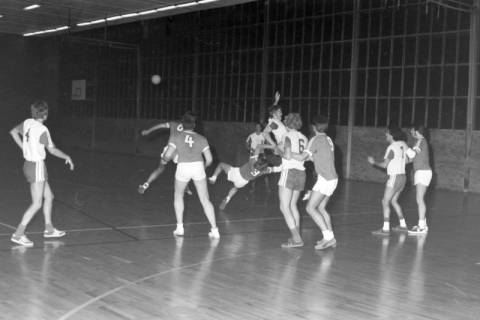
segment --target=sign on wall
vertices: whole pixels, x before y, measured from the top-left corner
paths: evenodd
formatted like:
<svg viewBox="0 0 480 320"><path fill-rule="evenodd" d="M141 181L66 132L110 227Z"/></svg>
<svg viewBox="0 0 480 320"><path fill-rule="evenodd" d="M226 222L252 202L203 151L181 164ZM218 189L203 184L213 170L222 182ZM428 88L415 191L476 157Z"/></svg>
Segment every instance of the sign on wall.
<svg viewBox="0 0 480 320"><path fill-rule="evenodd" d="M72 80L72 97L71 95L72 100L85 100L86 98L86 80Z"/></svg>

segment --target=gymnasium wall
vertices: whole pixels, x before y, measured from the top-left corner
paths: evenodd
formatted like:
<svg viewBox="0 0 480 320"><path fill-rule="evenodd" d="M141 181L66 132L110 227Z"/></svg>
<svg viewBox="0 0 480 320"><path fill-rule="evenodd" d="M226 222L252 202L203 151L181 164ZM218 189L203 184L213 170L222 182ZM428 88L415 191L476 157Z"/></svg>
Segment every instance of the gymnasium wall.
<svg viewBox="0 0 480 320"><path fill-rule="evenodd" d="M107 119L96 119L95 144L95 149L108 152L136 153L140 155L157 157L168 140L168 131L160 130L147 137L135 137L135 133L156 124L158 120L141 120L137 121L122 119L115 120ZM446 130L436 129L430 131L430 136L435 187L462 191L464 187L464 158L465 132L461 130ZM249 134L254 131L254 123L226 122L207 122L202 123L201 130L208 139L213 150L216 159L236 165L242 164L248 156L244 146L244 141ZM366 160L368 154L381 160L387 146L383 128L354 127L353 136L351 178L355 180L383 182L386 174L381 170L370 166ZM92 121L87 121L83 118L70 117L63 119L52 128L54 140L60 145L68 147L92 148ZM333 138L336 145L337 169L342 177L345 173L347 141L347 126L336 126L329 129L329 135ZM475 132L473 149L469 175L471 191L480 192L480 132Z"/></svg>

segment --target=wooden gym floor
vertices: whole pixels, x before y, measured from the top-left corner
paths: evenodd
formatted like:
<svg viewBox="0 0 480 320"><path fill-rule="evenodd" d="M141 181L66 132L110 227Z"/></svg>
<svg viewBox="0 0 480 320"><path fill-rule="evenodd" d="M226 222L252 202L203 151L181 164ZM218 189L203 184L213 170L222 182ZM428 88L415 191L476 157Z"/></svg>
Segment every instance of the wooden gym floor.
<svg viewBox="0 0 480 320"><path fill-rule="evenodd" d="M364 182L342 181L329 206L338 243L338 248L319 252L312 247L322 235L306 215L302 203L304 249L283 249L279 247L289 234L279 210L276 191L267 194L262 182L258 182L256 196L250 196L248 187L237 195L224 212L216 212L221 235L220 241L211 241L207 235L209 227L195 195L186 199L185 238L174 238L171 233L175 226L172 198L173 165L141 196L135 189L156 165L156 159L114 154L98 154L70 149L77 170L69 172L60 159L48 158L50 182L56 197L54 205L54 220L57 227L68 231L67 236L57 241L44 241L42 212L38 214L27 230L35 248L20 248L8 240L30 200L27 187L21 172L22 161L20 153L11 143L4 153L0 175L1 202L0 239L0 319L276 319L479 319L480 309L480 195L436 190L428 194L430 233L424 237L393 234L388 237L375 237L369 232L382 226L380 199L384 185ZM414 190L410 185L401 199L410 228L417 220ZM223 175L209 191L214 205L218 206L229 187Z"/></svg>

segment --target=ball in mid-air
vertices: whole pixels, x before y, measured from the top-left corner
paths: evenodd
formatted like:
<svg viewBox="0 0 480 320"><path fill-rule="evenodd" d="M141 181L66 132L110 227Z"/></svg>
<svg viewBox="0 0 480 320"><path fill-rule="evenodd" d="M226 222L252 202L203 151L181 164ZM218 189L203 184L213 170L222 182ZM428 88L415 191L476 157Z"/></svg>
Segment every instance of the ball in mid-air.
<svg viewBox="0 0 480 320"><path fill-rule="evenodd" d="M161 77L159 75L155 74L156 75L152 75L151 80L152 83L156 85L158 85L161 81Z"/></svg>

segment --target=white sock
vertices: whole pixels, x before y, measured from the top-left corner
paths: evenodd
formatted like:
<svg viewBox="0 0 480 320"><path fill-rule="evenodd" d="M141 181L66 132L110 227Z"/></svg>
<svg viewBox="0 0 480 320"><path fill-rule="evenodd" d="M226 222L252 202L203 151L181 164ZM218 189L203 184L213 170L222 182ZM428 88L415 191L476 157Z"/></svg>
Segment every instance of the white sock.
<svg viewBox="0 0 480 320"><path fill-rule="evenodd" d="M389 231L390 230L390 226L389 221L384 221L383 226L383 228L381 228L385 231Z"/></svg>
<svg viewBox="0 0 480 320"><path fill-rule="evenodd" d="M322 231L323 237L326 241L332 240L333 238L333 233L329 230L324 230L326 231Z"/></svg>
<svg viewBox="0 0 480 320"><path fill-rule="evenodd" d="M418 223L419 228L423 228L422 229L426 227L426 219L422 219L424 220L419 220Z"/></svg>
<svg viewBox="0 0 480 320"><path fill-rule="evenodd" d="M406 224L405 219L400 219L399 222L401 227L406 227Z"/></svg>
<svg viewBox="0 0 480 320"><path fill-rule="evenodd" d="M184 228L183 223L178 224L177 222L177 231L179 229L183 229Z"/></svg>

